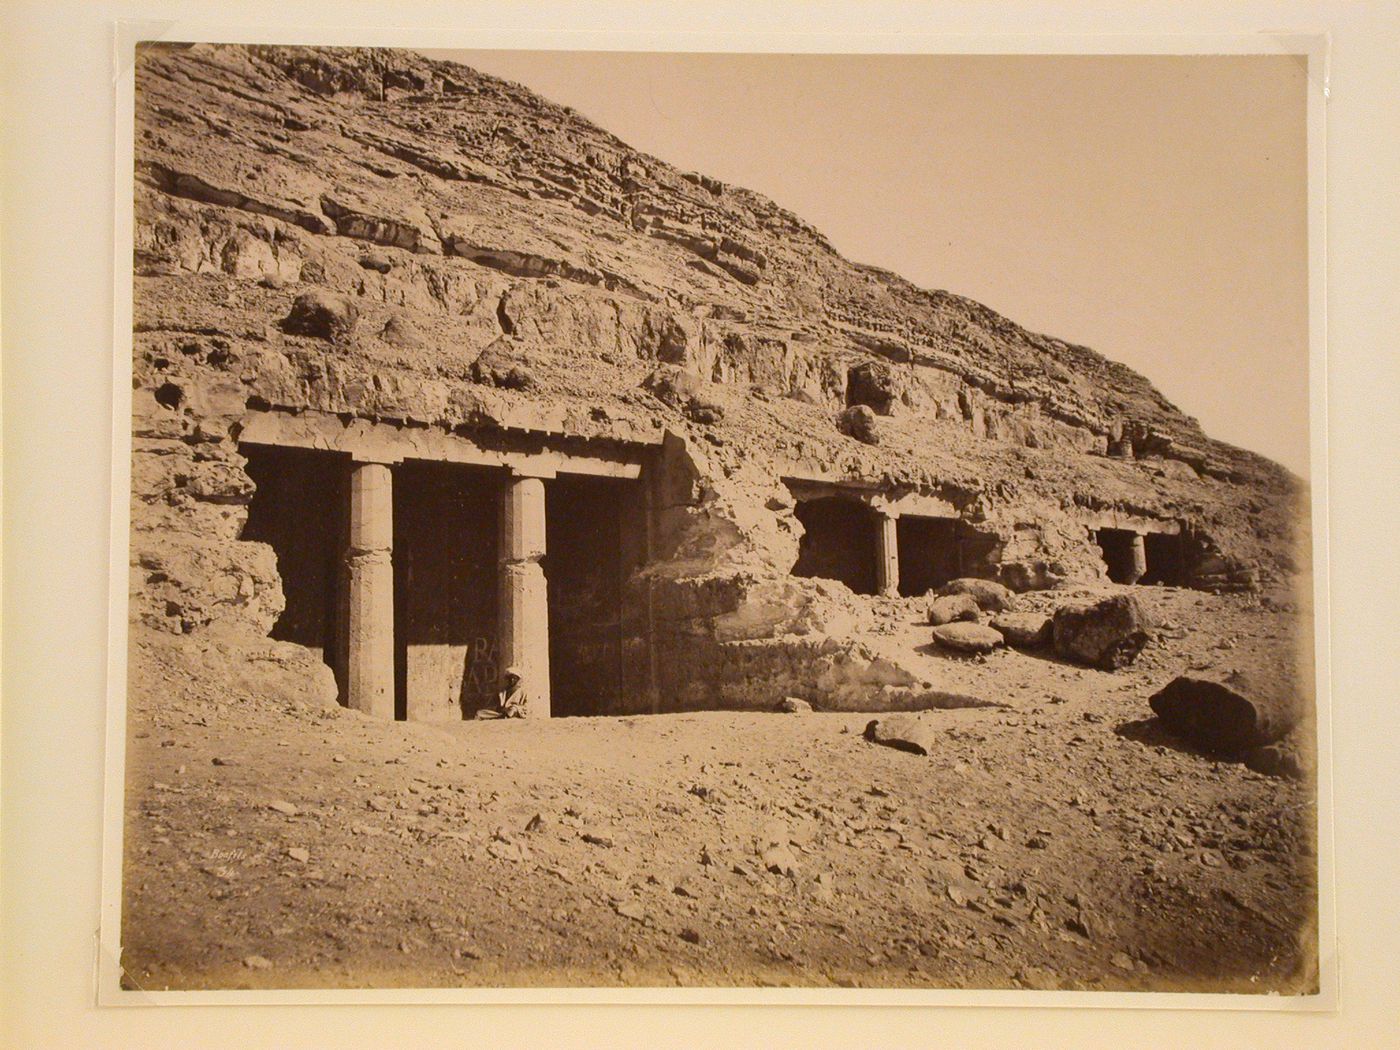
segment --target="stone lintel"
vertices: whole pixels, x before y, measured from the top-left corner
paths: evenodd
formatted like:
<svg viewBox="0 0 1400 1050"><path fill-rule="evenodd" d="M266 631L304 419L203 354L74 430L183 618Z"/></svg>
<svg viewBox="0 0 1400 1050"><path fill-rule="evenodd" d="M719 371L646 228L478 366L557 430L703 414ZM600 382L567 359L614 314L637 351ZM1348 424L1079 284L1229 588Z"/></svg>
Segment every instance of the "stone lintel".
<svg viewBox="0 0 1400 1050"><path fill-rule="evenodd" d="M360 462L399 463L407 458L506 469L523 476L550 477L563 473L634 479L640 476L642 454L571 453L555 449L516 450L487 448L466 437L439 428L410 426L359 419L344 420L335 414L311 411L298 413L270 411L251 413L244 418L239 440L244 443L306 448L347 454Z"/></svg>
<svg viewBox="0 0 1400 1050"><path fill-rule="evenodd" d="M950 502L936 496L914 492L892 492L881 487L879 483L859 480L841 480L811 477L784 476L782 480L795 499L806 500L825 498L842 498L865 503L878 513L894 518L902 516L957 519L961 516L958 509Z"/></svg>
<svg viewBox="0 0 1400 1050"><path fill-rule="evenodd" d="M1114 529L1146 534L1178 535L1181 531L1181 525L1179 521L1159 519L1111 511L1081 512L1077 517L1089 530Z"/></svg>

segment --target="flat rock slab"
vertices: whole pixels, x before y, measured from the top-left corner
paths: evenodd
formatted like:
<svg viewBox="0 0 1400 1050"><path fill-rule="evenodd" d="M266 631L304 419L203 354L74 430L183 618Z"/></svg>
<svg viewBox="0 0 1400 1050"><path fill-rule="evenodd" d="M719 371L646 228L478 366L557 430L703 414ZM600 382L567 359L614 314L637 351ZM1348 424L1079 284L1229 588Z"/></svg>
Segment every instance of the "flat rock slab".
<svg viewBox="0 0 1400 1050"><path fill-rule="evenodd" d="M1279 741L1297 727L1309 702L1288 675L1263 672L1203 673L1179 676L1150 698L1150 706L1167 730L1207 750L1235 756ZM1260 756L1260 762L1268 762L1268 756Z"/></svg>
<svg viewBox="0 0 1400 1050"><path fill-rule="evenodd" d="M1050 617L1043 614L1027 612L1007 612L997 615L991 622L992 628L1000 632L1010 646L1021 649L1039 649L1049 644L1052 637L1052 622Z"/></svg>
<svg viewBox="0 0 1400 1050"><path fill-rule="evenodd" d="M976 578L958 578L947 583L937 591L937 596L966 595L972 598L983 611L997 612L1010 611L1016 609L1017 601L1015 595L1010 589L994 581Z"/></svg>
<svg viewBox="0 0 1400 1050"><path fill-rule="evenodd" d="M1151 623L1138 600L1130 594L1117 594L1097 601L1068 604L1057 609L1052 620L1052 640L1057 654L1073 661L1106 670L1115 670L1132 664L1148 641Z"/></svg>
<svg viewBox="0 0 1400 1050"><path fill-rule="evenodd" d="M929 755L937 740L945 735L946 729L935 727L935 717L923 712L889 714L868 723L864 732L865 740L922 755Z"/></svg>
<svg viewBox="0 0 1400 1050"><path fill-rule="evenodd" d="M959 652L970 653L987 653L1004 644L1004 638L998 631L990 627L974 623L961 622L947 624L933 628L932 635L939 645Z"/></svg>

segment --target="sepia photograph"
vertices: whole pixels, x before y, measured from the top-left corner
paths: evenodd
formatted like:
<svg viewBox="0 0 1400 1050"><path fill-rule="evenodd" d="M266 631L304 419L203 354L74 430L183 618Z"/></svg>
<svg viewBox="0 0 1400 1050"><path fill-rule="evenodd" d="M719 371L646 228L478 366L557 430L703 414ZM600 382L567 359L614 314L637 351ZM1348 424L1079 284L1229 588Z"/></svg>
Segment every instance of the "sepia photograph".
<svg viewBox="0 0 1400 1050"><path fill-rule="evenodd" d="M114 558L126 583L123 676L111 684L119 725L119 839L113 957L119 994L410 989L818 989L1208 994L1309 1006L1327 991L1321 870L1319 649L1317 359L1310 209L1316 58L1307 54L989 54L377 48L147 40L136 45L130 148L130 347L120 346L116 385L130 400L128 526Z"/></svg>

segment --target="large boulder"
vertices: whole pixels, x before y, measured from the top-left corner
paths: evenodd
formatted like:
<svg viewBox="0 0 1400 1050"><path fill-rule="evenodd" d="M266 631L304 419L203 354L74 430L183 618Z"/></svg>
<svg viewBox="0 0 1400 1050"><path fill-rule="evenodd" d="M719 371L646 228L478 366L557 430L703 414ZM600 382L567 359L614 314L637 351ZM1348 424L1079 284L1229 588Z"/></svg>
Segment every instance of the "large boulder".
<svg viewBox="0 0 1400 1050"><path fill-rule="evenodd" d="M971 596L964 594L939 596L929 603L927 617L929 624L936 626L962 621L977 621L980 611L978 604Z"/></svg>
<svg viewBox="0 0 1400 1050"><path fill-rule="evenodd" d="M942 731L935 728L933 717L921 712L885 715L868 723L864 732L865 740L922 755L929 754Z"/></svg>
<svg viewBox="0 0 1400 1050"><path fill-rule="evenodd" d="M1004 637L993 628L975 623L957 622L935 627L932 632L935 641L941 646L959 652L978 654L987 653L1004 644Z"/></svg>
<svg viewBox="0 0 1400 1050"><path fill-rule="evenodd" d="M849 368L847 375L847 404L868 406L877 415L891 415L900 394L890 367L882 361L866 361Z"/></svg>
<svg viewBox="0 0 1400 1050"><path fill-rule="evenodd" d="M1131 594L1118 594L1095 601L1069 604L1056 609L1052 623L1052 637L1055 652L1064 658L1105 670L1115 670L1129 665L1135 660L1149 639L1150 622L1139 601Z"/></svg>
<svg viewBox="0 0 1400 1050"><path fill-rule="evenodd" d="M1021 649L1035 649L1042 648L1051 642L1052 635L1052 622L1050 617L1042 613L1024 612L1004 612L991 619L991 626L1003 635L1008 645Z"/></svg>
<svg viewBox="0 0 1400 1050"><path fill-rule="evenodd" d="M359 311L355 304L346 296L320 289L316 289L299 295L294 301L288 315L283 322L283 328L287 333L315 337L338 343L348 341L358 319Z"/></svg>
<svg viewBox="0 0 1400 1050"><path fill-rule="evenodd" d="M842 411L837 420L837 429L842 433L866 444L875 445L879 444L879 431L875 413L866 405L853 405Z"/></svg>
<svg viewBox="0 0 1400 1050"><path fill-rule="evenodd" d="M1166 729L1208 751L1243 756L1245 752L1278 742L1298 725L1309 703L1290 676L1261 667L1257 670L1216 673L1204 672L1179 676L1150 698L1150 706ZM1259 756L1259 762L1267 762L1270 756Z"/></svg>
<svg viewBox="0 0 1400 1050"><path fill-rule="evenodd" d="M966 595L972 598L981 610L991 612L1013 611L1016 607L1016 597L1010 589L994 581L977 578L960 578L951 581L937 590L937 596Z"/></svg>

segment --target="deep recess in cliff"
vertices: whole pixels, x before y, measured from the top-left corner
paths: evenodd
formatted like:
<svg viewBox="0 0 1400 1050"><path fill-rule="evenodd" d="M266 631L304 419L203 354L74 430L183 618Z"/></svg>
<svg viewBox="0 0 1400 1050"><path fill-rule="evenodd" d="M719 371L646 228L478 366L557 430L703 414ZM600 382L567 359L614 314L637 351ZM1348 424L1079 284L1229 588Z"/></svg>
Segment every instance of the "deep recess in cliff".
<svg viewBox="0 0 1400 1050"><path fill-rule="evenodd" d="M902 592L912 596L955 575L996 579L1017 591L1119 577L1134 534L1146 538L1147 581L1226 591L1283 587L1304 570L1303 485L1268 460L1212 440L1136 373L1085 348L1030 332L976 303L840 257L818 231L763 197L638 153L567 108L467 68L400 51L155 45L141 48L137 70L132 619L139 629L239 653L243 675L286 675L346 698L357 619L341 579L348 533L352 560L388 565L389 538L357 540L345 508L351 485L376 485L379 474L346 480L359 440L376 449L392 485L392 584L395 714L412 718L462 718L492 694L503 647L534 644L496 637L501 603L530 602L528 567L545 553L556 714L768 705L789 694L852 709L923 706L929 685L868 645L869 605L850 594L882 586L870 521L897 513ZM520 488L518 514L546 499L539 538L497 529L498 469L529 462L541 470L543 495ZM518 594L496 578L520 565Z"/></svg>

